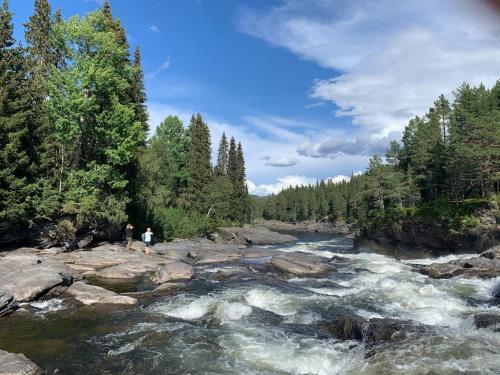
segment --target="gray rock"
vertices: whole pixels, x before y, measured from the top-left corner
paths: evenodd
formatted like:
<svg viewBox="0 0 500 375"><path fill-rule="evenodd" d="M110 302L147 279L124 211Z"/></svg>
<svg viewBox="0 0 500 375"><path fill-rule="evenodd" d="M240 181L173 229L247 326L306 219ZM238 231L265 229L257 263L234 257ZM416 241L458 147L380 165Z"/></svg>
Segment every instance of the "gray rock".
<svg viewBox="0 0 500 375"><path fill-rule="evenodd" d="M137 299L127 296L123 296L98 286L89 285L83 282L76 282L67 289L66 293L72 296L79 301L86 305L99 304L127 304L129 305L137 303Z"/></svg>
<svg viewBox="0 0 500 375"><path fill-rule="evenodd" d="M480 314L476 314L474 317L474 323L476 327L480 329L484 328L488 328L492 327L495 332L500 332L500 315L491 313L482 313Z"/></svg>
<svg viewBox="0 0 500 375"><path fill-rule="evenodd" d="M482 278L492 278L500 276L500 260L495 258L490 258L486 256L479 256L473 258L461 260L456 260L445 263L435 263L425 266L421 269L421 273L435 279L450 278L457 276L461 276L467 278L475 277Z"/></svg>
<svg viewBox="0 0 500 375"><path fill-rule="evenodd" d="M330 332L337 338L341 340L356 340L361 341L363 337L363 326L368 322L363 318L356 315L343 315L338 317L331 323L327 327Z"/></svg>
<svg viewBox="0 0 500 375"><path fill-rule="evenodd" d="M327 263L327 259L306 254L292 253L282 253L272 257L269 263L275 268L283 272L299 276L307 276L327 273L335 270L333 266Z"/></svg>
<svg viewBox="0 0 500 375"><path fill-rule="evenodd" d="M267 245L278 244L297 241L297 238L293 236L272 231L266 228L260 227L228 227L219 229L214 235L214 242L224 244L249 245Z"/></svg>
<svg viewBox="0 0 500 375"><path fill-rule="evenodd" d="M63 263L30 255L10 254L0 258L0 284L3 290L12 295L17 302L30 301L45 293L54 287L62 285L70 285L73 279L73 271L65 265Z"/></svg>
<svg viewBox="0 0 500 375"><path fill-rule="evenodd" d="M414 335L420 335L431 331L431 327L417 324L415 322L407 320L401 320L385 318L372 318L366 325L364 338L364 342L367 349L370 349L377 345L391 343L396 343L405 340Z"/></svg>
<svg viewBox="0 0 500 375"><path fill-rule="evenodd" d="M146 260L139 262L130 262L124 263L114 266L109 267L99 270L95 275L102 278L127 279L131 279L136 278L148 272L155 271L159 267L157 262Z"/></svg>
<svg viewBox="0 0 500 375"><path fill-rule="evenodd" d="M17 307L16 301L15 301L13 296L5 291L1 289L0 290L0 316L6 315L12 311Z"/></svg>
<svg viewBox="0 0 500 375"><path fill-rule="evenodd" d="M500 245L498 245L491 248L480 254L481 257L484 257L490 259L495 259L500 260Z"/></svg>
<svg viewBox="0 0 500 375"><path fill-rule="evenodd" d="M174 280L184 280L193 278L194 274L193 267L188 264L180 262L173 262L165 265L158 269L152 279L155 283L162 284Z"/></svg>
<svg viewBox="0 0 500 375"><path fill-rule="evenodd" d="M41 369L24 355L22 354L18 354L10 353L6 351L0 350L0 375L42 375L43 373Z"/></svg>

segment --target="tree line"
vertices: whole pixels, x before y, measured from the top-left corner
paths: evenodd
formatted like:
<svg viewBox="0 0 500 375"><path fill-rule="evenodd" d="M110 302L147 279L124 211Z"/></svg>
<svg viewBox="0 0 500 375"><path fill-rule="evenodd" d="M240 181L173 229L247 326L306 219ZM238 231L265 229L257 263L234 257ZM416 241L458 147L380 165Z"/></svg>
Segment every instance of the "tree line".
<svg viewBox="0 0 500 375"><path fill-rule="evenodd" d="M187 130L177 117L168 117L156 130L155 134L148 140L148 117L145 87L139 47L131 54L125 31L119 19L114 17L108 0L101 8L84 16L74 16L64 21L59 10L53 12L48 0L35 0L33 13L25 25L25 46L14 41L12 15L7 0L3 0L0 11L0 222L3 229L10 227L27 228L41 222L66 220L75 232L84 228L116 228L130 219L154 226L159 235L165 237L200 234L226 222L242 223L248 220L248 193L245 182L245 168L242 148L233 138L230 143L223 137L217 166L212 169L210 137L208 127L199 114L193 117Z"/></svg>
<svg viewBox="0 0 500 375"><path fill-rule="evenodd" d="M454 227L462 225L474 225L473 212L480 207L491 206L498 208L500 185L500 79L490 90L482 84L476 87L464 83L457 89L452 104L442 94L425 115L412 118L405 128L401 142L392 141L384 157L375 154L371 159L367 171L361 175L352 176L349 182L320 181L316 185L290 187L277 194L268 197L253 206L263 218L287 221L318 220L342 221L359 224L363 228L370 228L389 223L399 222L409 217L440 218L444 224Z"/></svg>

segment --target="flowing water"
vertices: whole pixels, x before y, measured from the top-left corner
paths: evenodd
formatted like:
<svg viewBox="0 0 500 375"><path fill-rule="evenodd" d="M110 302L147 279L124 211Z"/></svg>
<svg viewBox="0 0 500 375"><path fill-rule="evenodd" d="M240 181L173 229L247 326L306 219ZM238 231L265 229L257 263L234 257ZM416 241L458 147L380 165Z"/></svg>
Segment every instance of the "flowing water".
<svg viewBox="0 0 500 375"><path fill-rule="evenodd" d="M243 263L195 267L196 279L164 295L138 294L140 305L133 307L81 307L68 300L54 299L25 306L26 310L0 319L0 348L15 352L23 352L49 373L68 374L438 374L500 374L500 332L474 328L472 316L480 312L500 312L500 304L490 296L500 279L484 280L432 280L418 272L419 265L454 259L455 255L437 258L421 253L402 259L368 249L353 250L351 242L344 237L331 238L307 235L296 244L276 247L275 251L300 251L325 257L342 256L333 260L338 272L322 278L283 278L268 268L263 260ZM377 350L376 354L368 357L363 344L352 341L340 342L327 332L325 323L344 313L354 313L365 318L384 317L413 320L419 323L433 326L433 334L418 336ZM105 286L120 291L153 288L146 281L135 284L109 284Z"/></svg>

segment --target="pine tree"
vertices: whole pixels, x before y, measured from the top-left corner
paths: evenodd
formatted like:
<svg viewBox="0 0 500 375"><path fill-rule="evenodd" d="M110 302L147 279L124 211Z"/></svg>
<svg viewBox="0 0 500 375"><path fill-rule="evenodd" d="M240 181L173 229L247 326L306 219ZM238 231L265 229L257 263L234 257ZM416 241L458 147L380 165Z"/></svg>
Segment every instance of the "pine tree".
<svg viewBox="0 0 500 375"><path fill-rule="evenodd" d="M13 34L12 14L9 9L7 0L4 0L0 8L0 222L26 224L36 217L32 199L32 194L35 188L36 166L34 162L33 133L34 128L31 122L33 118L31 85L28 76L25 57L23 48L15 45Z"/></svg>
<svg viewBox="0 0 500 375"><path fill-rule="evenodd" d="M47 80L53 69L63 64L61 52L57 45L57 38L54 32L54 27L61 23L59 11L58 16L52 19L51 12L51 8L48 0L35 0L34 11L33 15L29 17L29 22L25 24L25 36L27 44L28 60L27 58L33 91L33 103L34 119L37 123L35 133L36 141L34 145L38 159L37 163L39 168L39 176L47 181L41 181L49 186L53 184L54 170L55 166L54 161L56 159L53 135L54 130L51 122L44 107L44 103L48 95Z"/></svg>
<svg viewBox="0 0 500 375"><path fill-rule="evenodd" d="M249 205L248 188L246 182L246 171L243 151L241 143L238 143L237 152L237 156L236 160L238 173L237 176L237 182L234 188L234 193L236 197L238 205L237 218L240 223L248 222L249 216Z"/></svg>
<svg viewBox="0 0 500 375"><path fill-rule="evenodd" d="M210 209L208 196L212 178L211 155L211 147L209 129L206 123L204 123L200 113L192 117L188 130L190 139L187 165L187 171L188 179L186 191L183 198L183 204L186 208L194 210L200 213L206 212Z"/></svg>
<svg viewBox="0 0 500 375"><path fill-rule="evenodd" d="M144 76L141 63L141 56L139 47L137 47L134 53L133 72L133 78L131 84L131 99L134 109L136 121L139 121L143 127L144 131L147 132L148 130L148 114L146 104L146 97L144 80Z"/></svg>
<svg viewBox="0 0 500 375"><path fill-rule="evenodd" d="M217 163L215 173L216 171L216 175L227 175L228 171L228 158L229 146L225 133L223 133L219 144Z"/></svg>

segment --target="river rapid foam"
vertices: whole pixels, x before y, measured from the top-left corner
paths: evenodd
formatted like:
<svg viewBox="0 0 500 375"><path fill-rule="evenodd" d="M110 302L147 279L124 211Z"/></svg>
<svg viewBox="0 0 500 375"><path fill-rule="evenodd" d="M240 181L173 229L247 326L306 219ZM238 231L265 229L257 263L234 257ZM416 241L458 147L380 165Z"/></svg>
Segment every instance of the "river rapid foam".
<svg viewBox="0 0 500 375"><path fill-rule="evenodd" d="M331 259L337 271L329 275L316 278L284 278L265 265L233 264L201 266L195 268L196 279L172 294L143 298L138 309L112 313L102 320L85 315L88 324L86 334L76 331L80 341L65 342L69 354L60 356L59 370L63 373L186 374L414 374L497 374L500 367L500 331L474 328L473 315L484 312L500 313L500 306L492 297L493 290L500 282L500 278L487 280L457 278L446 280L433 280L419 273L419 265L473 256L469 254L432 258L424 254L409 260L374 252L367 248L354 251L351 242L344 237L325 238L313 236L291 245L273 247L275 251L308 253ZM356 314L366 319L387 318L410 320L433 328L432 335L417 335L408 340L381 348L369 357L364 344L354 341L341 341L332 336L325 327L339 314ZM47 312L39 320L50 329L47 319L61 311ZM72 364L70 359L77 353L86 366ZM48 353L37 360L47 362L56 357ZM54 308L52 303L37 308Z"/></svg>

